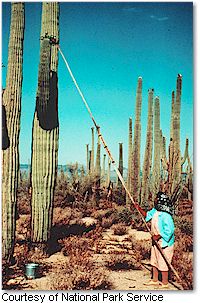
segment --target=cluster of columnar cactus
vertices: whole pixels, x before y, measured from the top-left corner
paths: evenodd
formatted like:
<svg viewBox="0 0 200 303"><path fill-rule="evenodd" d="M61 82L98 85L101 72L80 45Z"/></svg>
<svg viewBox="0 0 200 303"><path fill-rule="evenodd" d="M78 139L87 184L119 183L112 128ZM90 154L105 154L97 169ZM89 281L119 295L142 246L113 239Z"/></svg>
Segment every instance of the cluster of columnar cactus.
<svg viewBox="0 0 200 303"><path fill-rule="evenodd" d="M152 159L153 139L153 99L154 89L149 89L148 94L148 116L146 138L146 144L144 157L142 174L142 178L141 199L141 205L147 207L148 205L148 200L150 188L150 176L152 164Z"/></svg>
<svg viewBox="0 0 200 303"><path fill-rule="evenodd" d="M2 255L5 260L9 260L13 253L13 248L15 235L16 203L16 199L19 171L19 137L20 125L21 105L22 83L23 46L24 36L24 3L12 3L11 14L10 36L9 41L8 64L7 70L6 87L3 96L3 108L2 112L3 116L4 130L2 141L2 168L3 166L2 175Z"/></svg>
<svg viewBox="0 0 200 303"><path fill-rule="evenodd" d="M132 151L132 168L131 177L130 190L132 194L134 199L137 201L139 200L140 180L140 151L141 131L141 116L142 96L142 78L140 77L139 76L138 81L136 97L135 117L134 130L134 135Z"/></svg>
<svg viewBox="0 0 200 303"><path fill-rule="evenodd" d="M50 43L49 37L53 37L57 42L59 39L59 4L56 2L51 2L49 3L43 2L42 13L41 39L40 44L40 59L38 81L38 87L36 99L36 106L33 123L32 144L32 181L31 224L31 237L33 242L45 243L49 238L52 221L52 209L53 197L57 170L58 136L59 128L58 119L57 100L58 96L57 81L58 55L58 50L56 45Z"/></svg>

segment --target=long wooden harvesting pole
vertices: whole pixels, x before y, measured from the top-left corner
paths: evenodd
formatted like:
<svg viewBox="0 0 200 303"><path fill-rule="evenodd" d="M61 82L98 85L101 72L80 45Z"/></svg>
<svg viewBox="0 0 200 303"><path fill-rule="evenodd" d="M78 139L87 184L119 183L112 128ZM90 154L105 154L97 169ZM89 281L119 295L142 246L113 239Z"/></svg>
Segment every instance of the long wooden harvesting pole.
<svg viewBox="0 0 200 303"><path fill-rule="evenodd" d="M151 235L153 238L153 234L147 224L144 217L140 211L136 206L137 205L132 196L127 188L126 184L119 170L116 165L116 163L107 145L105 140L102 135L100 130L100 126L97 124L88 104L80 88L79 87L77 82L66 59L60 48L61 47L57 44L58 49L64 61L70 75L82 99L96 128L98 135L98 136L102 143L105 149L118 176L118 177L122 184L128 196L138 212L141 218L145 225L147 230ZM157 241L155 241L155 244L165 261L169 268L174 273L180 283L182 281L177 272L174 268L169 262L164 252L161 247Z"/></svg>

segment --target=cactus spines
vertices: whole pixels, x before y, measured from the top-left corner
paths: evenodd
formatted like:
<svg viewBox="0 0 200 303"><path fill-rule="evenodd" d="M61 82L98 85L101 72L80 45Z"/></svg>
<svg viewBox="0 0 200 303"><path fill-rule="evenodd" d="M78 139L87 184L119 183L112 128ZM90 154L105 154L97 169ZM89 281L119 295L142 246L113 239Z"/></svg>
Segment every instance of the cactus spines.
<svg viewBox="0 0 200 303"><path fill-rule="evenodd" d="M31 215L31 234L32 242L42 243L46 243L50 236L50 232L52 221L52 206L57 168L58 144L58 134L59 130L57 104L58 93L57 86L58 49L57 49L56 45L50 44L49 37L54 37L58 42L59 38L59 4L55 2L48 3L43 1L42 14L40 52L40 59L38 81L38 87L36 99L36 106L33 123L32 142L32 192Z"/></svg>
<svg viewBox="0 0 200 303"><path fill-rule="evenodd" d="M138 77L138 83L136 97L135 119L134 130L133 148L132 151L132 164L131 185L131 192L133 196L133 197L137 202L139 199L140 179L140 151L141 131L141 115L142 95L142 77Z"/></svg>
<svg viewBox="0 0 200 303"><path fill-rule="evenodd" d="M91 128L92 138L92 142L91 157L91 173L94 173L95 168L94 165L94 127Z"/></svg>
<svg viewBox="0 0 200 303"><path fill-rule="evenodd" d="M152 189L153 201L155 196L159 190L160 186L160 147L161 143L160 136L160 104L159 97L157 97L155 98L154 109L154 159L153 163L152 182L153 187Z"/></svg>
<svg viewBox="0 0 200 303"><path fill-rule="evenodd" d="M141 199L141 203L145 208L148 207L149 188L150 186L150 175L152 163L152 158L153 138L153 99L154 89L149 89L148 92L148 116L146 136L146 144L144 158L143 164L142 179Z"/></svg>
<svg viewBox="0 0 200 303"><path fill-rule="evenodd" d="M120 174L121 172L122 178L123 176L123 143L119 143L119 163L118 167ZM120 189L122 189L122 184L119 178L118 177L117 184L118 189L122 190Z"/></svg>
<svg viewBox="0 0 200 303"><path fill-rule="evenodd" d="M2 165L3 169L2 174L2 256L5 260L9 261L13 253L15 233L15 220L16 198L16 192L18 183L19 163L19 139L20 125L21 105L22 83L23 48L24 34L24 3L11 3L11 17L10 32L8 56L8 63L6 83L6 88L3 95L3 103L5 123L5 127L7 134L7 144L3 146L2 159Z"/></svg>
<svg viewBox="0 0 200 303"><path fill-rule="evenodd" d="M173 175L172 192L173 192L178 184L179 184L181 176L181 161L180 142L180 119L181 101L182 81L182 75L178 74L177 78L176 91L176 99L174 107L174 111L173 128L173 138L174 142L173 147Z"/></svg>

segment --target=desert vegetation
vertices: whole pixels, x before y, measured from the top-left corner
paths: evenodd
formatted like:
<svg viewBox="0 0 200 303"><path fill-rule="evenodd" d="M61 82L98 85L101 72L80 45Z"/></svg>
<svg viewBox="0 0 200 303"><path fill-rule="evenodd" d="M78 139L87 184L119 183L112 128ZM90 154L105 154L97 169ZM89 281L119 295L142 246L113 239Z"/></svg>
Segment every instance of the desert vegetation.
<svg viewBox="0 0 200 303"><path fill-rule="evenodd" d="M13 3L9 46L9 58L6 87L3 97L4 114L3 153L2 195L3 237L2 251L3 263L3 289L89 290L116 289L114 275L126 272L128 277L131 272L136 275L143 271L149 276L148 260L150 256L151 240L118 175L113 173L111 159L102 152L101 137L95 134L94 126L88 130L88 142L83 142L86 146L85 164L73 163L62 166L58 165L58 135L59 131L58 112L58 89L57 85L58 51L56 44L59 40L59 3L43 3L42 18L40 48L40 57L35 111L33 115L32 150L31 167L24 171L20 169L18 145L22 78L22 65L24 22L24 3ZM180 117L182 85L182 77L179 73L176 80L176 89L172 94L170 130L170 138L165 137L161 129L160 113L161 109L159 96L154 97L154 89L148 89L148 117L144 158L141 162L141 133L142 77L138 77L135 108L135 118L129 118L127 134L129 140L128 151L127 175L125 175L125 166L123 155L123 142L119 142L119 154L118 169L132 197L147 211L153 206L156 193L161 190L169 195L174 204L176 233L176 242L173 265L181 278L184 289L193 289L192 267L193 263L193 226L192 222L193 202L193 170L188 151L189 140L186 138L185 154L181 157L180 142ZM25 268L27 263L38 263L40 267L35 280L26 279ZM171 282L177 282L176 277L171 274ZM169 140L168 154L165 150ZM10 98L15 89L14 99ZM53 37L55 44L48 37ZM185 162L188 166L184 172ZM134 131L131 127L134 120ZM11 107L11 99L15 105ZM15 56L10 55L15 50ZM14 58L19 63L13 62Z"/></svg>

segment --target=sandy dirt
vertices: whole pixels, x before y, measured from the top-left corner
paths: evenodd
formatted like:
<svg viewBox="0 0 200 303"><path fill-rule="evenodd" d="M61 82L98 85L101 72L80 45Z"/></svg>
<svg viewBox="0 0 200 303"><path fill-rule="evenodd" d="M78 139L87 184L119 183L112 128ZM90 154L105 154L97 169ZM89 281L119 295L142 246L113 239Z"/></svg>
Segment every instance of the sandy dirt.
<svg viewBox="0 0 200 303"><path fill-rule="evenodd" d="M150 286L146 286L143 284L150 279L151 275L151 268L149 264L149 260L145 260L139 270L120 270L116 271L108 270L105 266L105 262L107 257L113 253L118 252L131 253L131 247L129 238L132 236L137 240L141 240L150 241L150 236L148 232L134 230L129 227L126 235L120 236L114 235L112 229L109 229L103 232L103 237L101 243L102 249L100 253L94 251L93 259L98 267L105 267L105 271L108 273L109 279L113 286L112 290L161 290L161 287ZM27 290L45 290L49 289L50 281L54 278L54 274L52 270L46 274L46 276L32 280L28 280L23 276L18 277L14 279L11 279L8 283L11 287L19 284L22 289ZM53 267L57 267L60 265L62 265L68 261L68 257L64 256L61 251L54 254L49 257L42 260L45 265L50 265ZM84 222L88 225L95 223L93 218L84 218ZM168 290L178 290L174 285L170 284Z"/></svg>

